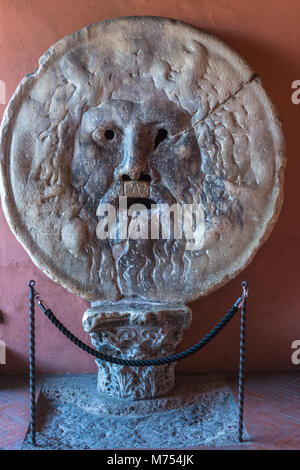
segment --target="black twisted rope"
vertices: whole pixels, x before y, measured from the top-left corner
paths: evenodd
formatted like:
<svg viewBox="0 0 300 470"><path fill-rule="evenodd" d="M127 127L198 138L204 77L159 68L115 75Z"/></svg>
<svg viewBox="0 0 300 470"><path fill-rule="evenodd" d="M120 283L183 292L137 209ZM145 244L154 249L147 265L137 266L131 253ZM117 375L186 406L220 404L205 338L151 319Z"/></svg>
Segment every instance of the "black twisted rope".
<svg viewBox="0 0 300 470"><path fill-rule="evenodd" d="M245 296L242 306L241 313L241 322L240 345L240 354L239 375L239 379L238 383L239 389L238 404L239 412L238 435L239 442L243 442L243 422L244 400L244 394L245 372L245 356L246 334L246 329L247 323L246 325L247 305L247 296ZM247 289L247 283L243 282L243 288Z"/></svg>
<svg viewBox="0 0 300 470"><path fill-rule="evenodd" d="M50 309L49 309L44 305L43 301L39 301L39 305L41 309L52 323L72 342L80 348L97 358L103 361L115 364L121 365L138 367L155 366L177 362L186 358L200 350L218 334L227 324L233 317L239 309L244 300L240 297L229 311L223 318L207 335L194 345L183 352L169 356L146 360L132 360L110 356L102 353L84 343L69 331L57 318Z"/></svg>
<svg viewBox="0 0 300 470"><path fill-rule="evenodd" d="M35 297L34 285L31 280L28 287L30 288L29 295L29 335L30 339L29 346L29 355L30 369L29 373L30 377L30 435L32 444L35 445L36 441L35 426L35 367L35 303L34 305Z"/></svg>

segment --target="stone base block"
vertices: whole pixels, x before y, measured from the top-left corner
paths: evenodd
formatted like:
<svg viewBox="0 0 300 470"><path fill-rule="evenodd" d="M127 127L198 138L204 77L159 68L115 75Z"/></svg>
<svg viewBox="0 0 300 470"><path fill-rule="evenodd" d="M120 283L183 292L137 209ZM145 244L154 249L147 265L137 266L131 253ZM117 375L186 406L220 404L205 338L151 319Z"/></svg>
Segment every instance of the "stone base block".
<svg viewBox="0 0 300 470"><path fill-rule="evenodd" d="M185 449L203 446L208 447L220 447L237 444L238 418L237 407L229 387L223 376L202 375L189 375L177 373L175 388L166 396L154 399L131 401L111 398L107 394L95 393L96 379L94 375L51 377L46 378L37 405L37 449ZM22 449L33 449L28 435ZM244 430L244 440L249 438Z"/></svg>

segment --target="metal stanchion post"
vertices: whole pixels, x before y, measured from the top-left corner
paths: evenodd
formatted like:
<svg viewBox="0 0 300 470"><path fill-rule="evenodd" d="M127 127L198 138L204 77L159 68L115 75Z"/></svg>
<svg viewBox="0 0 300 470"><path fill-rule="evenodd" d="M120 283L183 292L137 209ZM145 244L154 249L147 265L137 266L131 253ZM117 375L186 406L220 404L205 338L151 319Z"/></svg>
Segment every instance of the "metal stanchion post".
<svg viewBox="0 0 300 470"><path fill-rule="evenodd" d="M246 326L247 306L248 286L246 282L242 282L243 292L243 301L241 311L241 321L240 344L240 354L239 369L238 388L239 386L238 395L238 408L239 412L238 423L238 438L239 442L243 442L243 433L244 395L245 371L245 357L246 335Z"/></svg>
<svg viewBox="0 0 300 470"><path fill-rule="evenodd" d="M29 286L29 347L30 379L30 433L31 441L34 446L36 445L35 415L35 307L34 303L35 299L35 292L34 290L35 282L31 280L28 284Z"/></svg>

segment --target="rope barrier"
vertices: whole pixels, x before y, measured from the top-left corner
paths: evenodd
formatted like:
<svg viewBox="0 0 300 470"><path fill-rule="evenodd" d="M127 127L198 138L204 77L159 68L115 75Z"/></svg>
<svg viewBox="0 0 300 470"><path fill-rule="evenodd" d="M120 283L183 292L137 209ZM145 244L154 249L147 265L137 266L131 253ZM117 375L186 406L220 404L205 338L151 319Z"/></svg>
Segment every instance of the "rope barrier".
<svg viewBox="0 0 300 470"><path fill-rule="evenodd" d="M32 280L28 282L30 291L29 298L30 332L30 386L31 408L31 424L30 428L32 444L35 445L35 346L34 323L34 299L37 299L39 307L47 317L59 330L63 334L72 342L77 346L89 354L103 361L119 365L138 367L155 366L177 362L184 359L197 352L210 342L229 322L235 315L240 308L242 308L241 327L240 352L239 385L239 426L238 431L239 441L242 442L243 422L244 384L245 348L246 322L247 304L248 287L246 282L242 282L242 286L243 290L242 295L234 304L231 308L209 333L194 345L180 353L169 356L145 360L136 360L111 356L100 352L86 344L74 335L64 326L47 306L44 301L40 299L40 294L34 289L35 281Z"/></svg>
<svg viewBox="0 0 300 470"><path fill-rule="evenodd" d="M236 313L244 302L244 298L240 297L235 303L229 311L217 325L204 337L198 342L183 352L169 356L146 360L138 360L115 357L100 352L83 342L70 332L58 319L42 300L38 299L38 304L43 312L47 317L59 330L66 337L77 346L89 354L103 361L119 365L138 367L155 366L177 362L186 358L200 350L214 338L228 323Z"/></svg>

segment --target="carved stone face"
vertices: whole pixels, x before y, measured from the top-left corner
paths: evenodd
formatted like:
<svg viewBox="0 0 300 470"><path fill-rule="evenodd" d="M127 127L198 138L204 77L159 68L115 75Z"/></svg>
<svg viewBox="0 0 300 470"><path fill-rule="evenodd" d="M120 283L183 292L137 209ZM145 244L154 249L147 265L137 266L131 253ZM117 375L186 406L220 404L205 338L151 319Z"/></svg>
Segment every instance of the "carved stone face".
<svg viewBox="0 0 300 470"><path fill-rule="evenodd" d="M71 181L79 196L88 202L83 208L80 218L89 220L89 227L95 228L94 217L101 204L110 204L118 210L120 196L128 196L128 210L133 204L143 202L147 208L154 204L159 208L165 203L170 207L176 203L181 204L196 202L189 191L191 173L200 180L200 150L192 124L192 116L159 92L147 100L138 103L123 99L110 99L84 112L80 125L75 136L74 155L72 161ZM152 240L149 232L149 239L127 240L109 240L113 265L117 278L117 283L121 290L133 295L138 275L141 281L145 278L144 268L154 271L159 263L166 258L166 250L170 253L169 243L173 251L178 250L178 257L182 257L185 250L185 242L172 240ZM152 289L148 282L144 282L144 295ZM138 189L128 195L131 187Z"/></svg>
<svg viewBox="0 0 300 470"><path fill-rule="evenodd" d="M271 230L281 207L284 164L284 141L277 115L258 78L241 58L220 41L188 25L165 19L143 17L119 19L92 25L54 45L41 59L39 69L25 80L14 96L8 108L1 131L2 199L5 212L12 229L38 266L52 278L74 292L90 300L133 299L164 302L187 302L212 291L232 278L250 261ZM204 242L200 249L187 251L185 233L181 239L127 239L113 238L103 240L96 236L100 210L107 202L117 209L120 196L128 196L128 206L141 199L149 205L200 204L204 214Z"/></svg>
<svg viewBox="0 0 300 470"><path fill-rule="evenodd" d="M162 98L158 95L142 103L136 103L126 100L117 99L104 101L99 106L91 108L83 114L81 124L76 134L75 141L74 156L72 164L72 184L80 191L84 191L95 201L100 201L112 187L116 186L116 195L123 195L123 181L150 181L150 198L157 203L170 202L178 200L184 200L184 192L189 174L198 170L199 154L199 147L192 127L191 116L166 98Z"/></svg>

